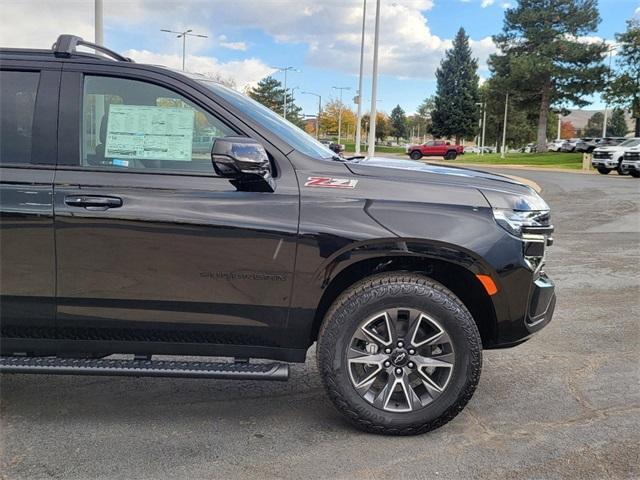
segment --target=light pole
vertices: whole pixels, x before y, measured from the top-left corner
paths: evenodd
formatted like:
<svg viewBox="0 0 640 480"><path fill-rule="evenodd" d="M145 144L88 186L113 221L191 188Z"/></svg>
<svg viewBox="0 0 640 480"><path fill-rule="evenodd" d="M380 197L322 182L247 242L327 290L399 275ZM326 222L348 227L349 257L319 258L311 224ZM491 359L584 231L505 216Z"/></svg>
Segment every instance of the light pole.
<svg viewBox="0 0 640 480"><path fill-rule="evenodd" d="M341 138L341 121L343 106L343 91L345 90L349 90L352 88L348 87L339 87L333 86L332 88L340 91L340 104L339 109L338 130L338 138L337 143L340 144Z"/></svg>
<svg viewBox="0 0 640 480"><path fill-rule="evenodd" d="M504 114L503 135L501 151L501 158L503 159L505 158L506 138L507 118L508 108L509 92L506 93L505 106Z"/></svg>
<svg viewBox="0 0 640 480"><path fill-rule="evenodd" d="M557 136L557 140L559 141L561 138L561 122L562 116L561 112L558 112L558 117Z"/></svg>
<svg viewBox="0 0 640 480"><path fill-rule="evenodd" d="M104 45L103 28L103 0L94 0L94 12L95 16L94 19L95 25L94 40L97 45Z"/></svg>
<svg viewBox="0 0 640 480"><path fill-rule="evenodd" d="M162 32L178 34L176 38L182 38L183 42L182 55L182 70L185 71L186 44L186 37L188 36L204 38L209 38L205 35L190 33L193 31L190 29L183 31L175 31L164 29L159 30Z"/></svg>
<svg viewBox="0 0 640 480"><path fill-rule="evenodd" d="M482 141L481 152L482 157L484 154L485 141L486 123L486 102L484 102L483 105L483 117L482 134L482 138L481 143Z"/></svg>
<svg viewBox="0 0 640 480"><path fill-rule="evenodd" d="M475 104L482 107L482 115L480 123L481 123L481 134L478 135L480 142L480 155L484 156L484 144L485 140L486 122L486 101L480 102Z"/></svg>
<svg viewBox="0 0 640 480"><path fill-rule="evenodd" d="M612 45L607 51L609 54L609 62L607 79L609 82L611 75L611 70L612 52L616 50L617 49L617 45ZM607 129L607 112L608 106L605 102L604 117L603 122L602 137L604 138L606 137Z"/></svg>
<svg viewBox="0 0 640 480"><path fill-rule="evenodd" d="M372 80L371 101L370 118L369 133L368 156L370 158L374 157L375 151L376 122L377 108L377 92L378 70L378 56L379 40L380 18L380 0L376 0L375 28L374 33L374 50L373 63Z"/></svg>
<svg viewBox="0 0 640 480"><path fill-rule="evenodd" d="M318 99L318 114L316 118L316 139L320 138L319 137L319 122L321 114L321 95L313 92L301 91L302 94L306 94L316 96Z"/></svg>
<svg viewBox="0 0 640 480"><path fill-rule="evenodd" d="M359 79L357 95L357 119L356 126L355 149L356 155L360 154L361 132L362 102L362 89L363 77L364 55L365 30L366 20L366 6L367 0L363 0L363 9L361 43L360 56Z"/></svg>
<svg viewBox="0 0 640 480"><path fill-rule="evenodd" d="M284 88L283 111L283 116L286 120L287 108L287 72L290 71L300 72L301 71L292 66L285 67L272 67L279 71L284 72Z"/></svg>

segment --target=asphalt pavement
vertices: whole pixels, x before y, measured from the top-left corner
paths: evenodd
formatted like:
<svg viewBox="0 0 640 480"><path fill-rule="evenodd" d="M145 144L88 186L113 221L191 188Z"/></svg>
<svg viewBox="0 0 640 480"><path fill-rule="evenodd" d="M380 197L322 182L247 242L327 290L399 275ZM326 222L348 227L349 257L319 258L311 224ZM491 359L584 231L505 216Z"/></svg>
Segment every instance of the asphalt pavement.
<svg viewBox="0 0 640 480"><path fill-rule="evenodd" d="M294 365L289 383L241 381L6 375L0 379L0 479L156 479L173 478L196 479L364 479L371 478L420 479L634 479L640 477L640 180L632 178L518 169L517 175L538 183L553 211L556 244L549 250L547 271L557 284L558 300L554 321L529 342L513 349L485 352L482 378L473 400L456 419L439 430L417 437L383 437L359 432L345 423L324 394L311 350L306 365Z"/></svg>

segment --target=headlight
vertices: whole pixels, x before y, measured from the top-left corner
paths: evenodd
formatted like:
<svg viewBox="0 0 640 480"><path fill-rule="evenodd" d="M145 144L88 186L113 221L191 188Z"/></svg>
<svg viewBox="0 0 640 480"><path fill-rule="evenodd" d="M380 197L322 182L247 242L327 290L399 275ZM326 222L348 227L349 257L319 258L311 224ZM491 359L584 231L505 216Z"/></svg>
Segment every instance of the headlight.
<svg viewBox="0 0 640 480"><path fill-rule="evenodd" d="M551 233L552 229L550 226L550 216L549 211L522 211L507 209L495 208L492 210L495 219L498 224L513 235L522 236L523 232L536 233L542 234L547 233Z"/></svg>

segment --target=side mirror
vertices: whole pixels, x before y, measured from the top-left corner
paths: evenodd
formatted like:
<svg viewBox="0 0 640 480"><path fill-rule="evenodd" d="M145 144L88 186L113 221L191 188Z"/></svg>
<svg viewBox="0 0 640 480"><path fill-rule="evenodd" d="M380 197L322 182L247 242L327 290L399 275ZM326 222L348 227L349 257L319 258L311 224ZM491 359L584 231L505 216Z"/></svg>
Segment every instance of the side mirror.
<svg viewBox="0 0 640 480"><path fill-rule="evenodd" d="M270 160L263 146L251 138L236 136L229 136L215 139L212 148L211 156L214 169L218 175L231 179L233 185L240 190L249 191L275 191L275 183L272 176Z"/></svg>

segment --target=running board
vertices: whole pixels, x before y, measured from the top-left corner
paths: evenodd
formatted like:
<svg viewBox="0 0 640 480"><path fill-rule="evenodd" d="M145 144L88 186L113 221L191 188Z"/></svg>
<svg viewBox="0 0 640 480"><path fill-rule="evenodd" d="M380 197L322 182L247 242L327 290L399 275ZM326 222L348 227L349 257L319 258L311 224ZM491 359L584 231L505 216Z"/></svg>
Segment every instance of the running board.
<svg viewBox="0 0 640 480"><path fill-rule="evenodd" d="M268 380L287 381L289 374L288 364L272 363L257 363L253 364L248 362L224 363L189 361L142 360L138 359L129 360L109 359L76 359L52 357L39 357L5 356L0 358L0 373L39 374L118 376L149 377L167 377L254 380Z"/></svg>

